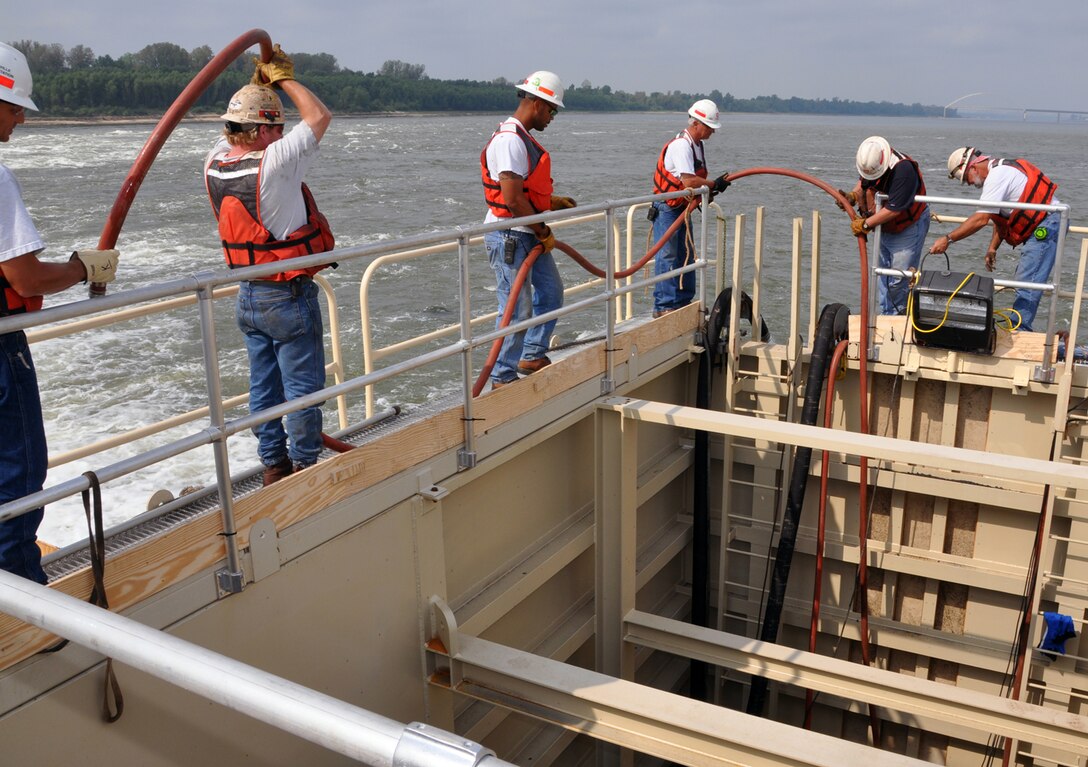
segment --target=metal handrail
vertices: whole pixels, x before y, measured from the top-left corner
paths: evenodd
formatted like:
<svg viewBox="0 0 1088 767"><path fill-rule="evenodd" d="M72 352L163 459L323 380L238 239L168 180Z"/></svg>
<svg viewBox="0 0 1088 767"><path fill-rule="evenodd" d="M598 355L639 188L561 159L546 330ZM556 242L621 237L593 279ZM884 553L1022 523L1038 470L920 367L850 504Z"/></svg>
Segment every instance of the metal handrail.
<svg viewBox="0 0 1088 767"><path fill-rule="evenodd" d="M39 627L207 699L330 750L375 767L454 767L515 767L496 757L493 751L454 734L419 723L406 725L259 669L18 576L0 570L0 611Z"/></svg>

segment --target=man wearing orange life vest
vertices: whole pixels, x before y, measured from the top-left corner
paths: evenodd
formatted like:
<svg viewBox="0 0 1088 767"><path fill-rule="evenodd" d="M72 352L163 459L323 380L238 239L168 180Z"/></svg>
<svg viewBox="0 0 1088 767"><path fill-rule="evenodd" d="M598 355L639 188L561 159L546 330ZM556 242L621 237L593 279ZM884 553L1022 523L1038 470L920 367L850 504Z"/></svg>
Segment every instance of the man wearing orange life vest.
<svg viewBox="0 0 1088 767"><path fill-rule="evenodd" d="M688 127L665 145L659 156L653 179L653 194L659 194L690 189L699 191L708 186L716 193L723 191L729 184L724 175L709 181L703 143L720 128L719 111L715 103L707 98L694 103L688 111ZM653 313L654 318L689 304L695 295L695 277L693 271L655 283ZM655 276L683 267L690 262L689 227L685 220L655 255ZM652 203L649 214L654 242L659 242L673 223L684 214L688 201L685 197Z"/></svg>
<svg viewBox="0 0 1088 767"><path fill-rule="evenodd" d="M205 180L227 262L232 268L271 262L331 250L335 245L327 223L302 180L317 156L319 144L331 121L331 111L308 89L294 79L293 63L276 45L270 63L258 64L255 78L268 85L249 84L236 93L228 105L224 135L208 155L205 165ZM326 378L322 319L313 274L323 267L290 270L259 280L240 282L236 308L238 325L244 335L250 366L250 411L258 412L322 389ZM255 427L265 486L317 462L322 446L322 414L319 406L312 406ZM285 135L283 106L274 88L288 95L300 113L301 121Z"/></svg>
<svg viewBox="0 0 1088 767"><path fill-rule="evenodd" d="M6 166L0 164L0 318L40 310L43 294L56 293L80 282L108 283L114 280L118 251L83 250L72 254L67 262L43 262L37 256L46 248L25 206L18 181ZM47 445L35 368L24 330L0 333L0 505L42 490L47 471ZM0 523L0 569L45 584L48 579L41 566L41 553L35 537L45 511L40 507ZM0 143L8 142L16 126L25 121L25 110L38 110L31 98L32 77L23 52L0 42Z"/></svg>
<svg viewBox="0 0 1088 767"><path fill-rule="evenodd" d="M883 136L871 136L860 143L855 160L859 181L847 196L848 201L859 206L859 214L851 223L854 235L862 235L881 225L879 263L881 267L905 271L918 269L930 222L928 205L914 201L915 195L926 195L925 183L917 163L910 157L893 149ZM887 315L901 315L905 313L911 278L882 276L878 281L878 302L881 313ZM875 198L876 193L887 194L887 201L876 211Z"/></svg>
<svg viewBox="0 0 1088 767"><path fill-rule="evenodd" d="M952 152L948 160L949 178L981 188L980 202L990 204L980 209L948 234L936 239L930 253L945 253L951 244L971 235L992 222L993 230L985 259L986 269L992 271L995 267L997 250L1002 240L1014 247L1023 245L1015 276L1018 282L1047 283L1055 262L1061 215L1059 211L1038 211L1001 208L1000 203L1014 202L1061 205L1054 193L1058 186L1027 160L992 159L974 147L961 147ZM1031 332L1042 291L1017 288L1012 309L1019 315L1019 329Z"/></svg>
<svg viewBox="0 0 1088 767"><path fill-rule="evenodd" d="M543 70L533 73L516 86L520 101L513 115L501 123L480 155L481 176L488 209L484 223L496 222L576 206L572 198L553 195L550 155L530 134L530 130L543 131L563 106L564 89L557 75ZM535 261L517 299L517 309L511 322L518 322L556 310L563 305L563 283L551 252L555 245L555 238L547 224L513 227L487 233L484 239L490 263L495 274L500 322L514 281L520 268L532 250L539 244L544 250ZM550 364L547 352L556 321L552 320L505 338L490 377L492 389L518 380L518 374L531 374Z"/></svg>

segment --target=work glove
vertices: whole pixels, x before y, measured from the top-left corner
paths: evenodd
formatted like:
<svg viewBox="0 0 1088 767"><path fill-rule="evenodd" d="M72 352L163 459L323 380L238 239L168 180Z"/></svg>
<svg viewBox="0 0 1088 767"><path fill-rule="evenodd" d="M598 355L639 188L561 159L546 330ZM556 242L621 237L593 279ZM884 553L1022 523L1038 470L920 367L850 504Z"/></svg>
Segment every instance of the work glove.
<svg viewBox="0 0 1088 767"><path fill-rule="evenodd" d="M543 247L543 252L546 253L552 251L556 246L556 239L550 228L546 227L546 232L544 236L537 235L538 240Z"/></svg>
<svg viewBox="0 0 1088 767"><path fill-rule="evenodd" d="M865 226L865 218L860 215L851 220L851 228L852 232L855 236L862 235L867 235L869 230Z"/></svg>
<svg viewBox="0 0 1088 767"><path fill-rule="evenodd" d="M844 197L852 208L857 205L857 195L852 191L846 191L839 188L838 193ZM836 204L840 209L845 210L844 206L836 199Z"/></svg>
<svg viewBox="0 0 1088 767"><path fill-rule="evenodd" d="M120 253L114 249L108 250L94 250L74 251L69 261L77 259L82 263L86 271L85 283L105 284L114 281Z"/></svg>
<svg viewBox="0 0 1088 767"><path fill-rule="evenodd" d="M576 207L577 203L573 198L566 196L551 195L550 200L550 210L553 211L562 210Z"/></svg>
<svg viewBox="0 0 1088 767"><path fill-rule="evenodd" d="M255 58L256 70L254 76L254 83L278 87L276 83L286 80L295 80L293 61L283 51L278 43L273 47L273 53L269 62L265 63Z"/></svg>
<svg viewBox="0 0 1088 767"><path fill-rule="evenodd" d="M719 194L725 191L730 186L731 182L727 180L727 172L715 179L711 186L711 190L714 195Z"/></svg>

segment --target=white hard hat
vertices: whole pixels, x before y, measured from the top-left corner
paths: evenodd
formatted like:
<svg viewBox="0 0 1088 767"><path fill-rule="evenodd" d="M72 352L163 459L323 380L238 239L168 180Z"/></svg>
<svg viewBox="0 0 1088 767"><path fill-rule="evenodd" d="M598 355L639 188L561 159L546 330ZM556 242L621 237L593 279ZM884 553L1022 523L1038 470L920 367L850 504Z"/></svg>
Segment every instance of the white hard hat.
<svg viewBox="0 0 1088 767"><path fill-rule="evenodd" d="M948 174L950 179L955 179L960 180L962 184L967 184L966 171L973 160L983 157L981 151L974 147L960 147L953 151L948 158Z"/></svg>
<svg viewBox="0 0 1088 767"><path fill-rule="evenodd" d="M563 99L564 88L560 79L555 73L549 71L541 70L532 73L522 82L516 85L517 89L560 107L564 107Z"/></svg>
<svg viewBox="0 0 1088 767"><path fill-rule="evenodd" d="M275 91L267 86L248 84L239 90L232 96L226 113L222 115L221 119L240 124L261 124L282 125L285 121L282 103Z"/></svg>
<svg viewBox="0 0 1088 767"><path fill-rule="evenodd" d="M8 102L35 111L39 110L30 97L32 90L32 76L24 54L8 44L0 43L0 100Z"/></svg>
<svg viewBox="0 0 1088 767"><path fill-rule="evenodd" d="M709 99L702 99L697 101L689 108L688 113L689 116L716 130L720 128L721 124L719 120L719 110L715 102Z"/></svg>
<svg viewBox="0 0 1088 767"><path fill-rule="evenodd" d="M887 140L880 136L870 136L860 144L856 154L856 169L861 178L872 181L880 178L886 171L897 163L898 159Z"/></svg>

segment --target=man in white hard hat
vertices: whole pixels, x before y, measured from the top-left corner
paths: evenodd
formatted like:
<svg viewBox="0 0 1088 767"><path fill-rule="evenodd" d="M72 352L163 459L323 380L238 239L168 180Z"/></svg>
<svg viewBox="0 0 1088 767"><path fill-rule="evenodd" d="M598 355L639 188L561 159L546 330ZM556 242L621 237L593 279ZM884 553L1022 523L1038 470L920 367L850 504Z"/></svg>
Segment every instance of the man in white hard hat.
<svg viewBox="0 0 1088 767"><path fill-rule="evenodd" d="M879 267L905 271L917 270L930 224L929 208L925 203L915 201L915 195L925 195L926 189L919 166L911 157L895 150L883 136L871 136L860 143L854 163L860 178L852 191L846 194L848 201L859 206L859 214L851 223L854 235L865 235L880 225L881 229ZM883 276L877 281L880 312L887 315L900 315L905 313L911 278ZM876 193L887 195L887 201L876 211L875 198Z"/></svg>
<svg viewBox="0 0 1088 767"><path fill-rule="evenodd" d="M232 98L223 117L226 122L225 133L206 158L205 179L226 261L233 268L262 264L333 250L335 243L327 222L302 180L318 155L319 146L333 115L311 91L294 79L293 63L276 44L271 62L257 64L256 83L243 87ZM243 332L250 365L250 411L258 412L322 389L326 378L322 319L313 275L324 266L303 269L293 268L269 277L240 283L236 310L238 325ZM319 406L311 406L255 427L265 486L316 463L322 448L322 414ZM285 116L277 90L289 95L302 120L285 134Z"/></svg>
<svg viewBox="0 0 1088 767"><path fill-rule="evenodd" d="M107 283L114 280L118 251L81 250L63 262L45 262L38 259L45 246L23 202L20 185L7 167L0 163L0 318L41 309L43 295L58 292L80 282ZM0 505L41 490L46 476L47 446L36 373L24 331L20 330L0 334L0 448ZM43 584L48 580L41 566L41 553L35 537L45 511L40 508L0 523L0 568ZM8 143L15 127L25 121L25 110L38 110L31 98L32 78L23 52L0 42L0 143Z"/></svg>
<svg viewBox="0 0 1088 767"><path fill-rule="evenodd" d="M575 201L569 197L553 195L550 155L529 131L544 131L563 105L564 89L558 75L540 69L516 85L519 101L513 115L500 124L481 153L481 175L487 206L486 223L574 207ZM530 226L518 226L487 233L484 239L490 263L495 274L500 322L515 278L530 252L539 244L544 250L536 259L518 297L513 322L518 322L556 310L564 304L563 283L551 251L555 246L555 238L547 224L538 223ZM490 374L492 389L518 380L518 373L529 375L551 364L547 353L556 321L552 320L522 332L505 337L497 360Z"/></svg>
<svg viewBox="0 0 1088 767"><path fill-rule="evenodd" d="M992 223L993 230L985 259L986 268L991 271L995 268L997 251L1002 239L1014 247L1023 245L1015 277L1018 282L1047 283L1055 262L1061 217L1059 212L1022 210L1001 207L1000 203L1014 202L1059 205L1055 192L1057 185L1028 160L992 159L974 147L961 147L952 152L948 160L949 178L981 188L980 203L992 203L981 208L948 234L938 238L930 249L930 253L946 253L951 244L971 235ZM1017 288L1012 309L1019 315L1019 329L1031 332L1042 292Z"/></svg>
<svg viewBox="0 0 1088 767"><path fill-rule="evenodd" d="M688 109L688 127L665 144L659 156L653 179L653 194L690 190L699 191L708 186L715 194L722 192L729 184L725 174L713 180L709 180L703 143L721 127L718 107L711 99L700 99ZM655 283L653 317L658 317L689 304L695 296L695 274L689 272ZM690 234L688 222L684 221L655 254L655 276L683 267L691 261ZM654 202L649 212L654 242L658 243L676 220L683 215L689 202L687 198L679 198Z"/></svg>

